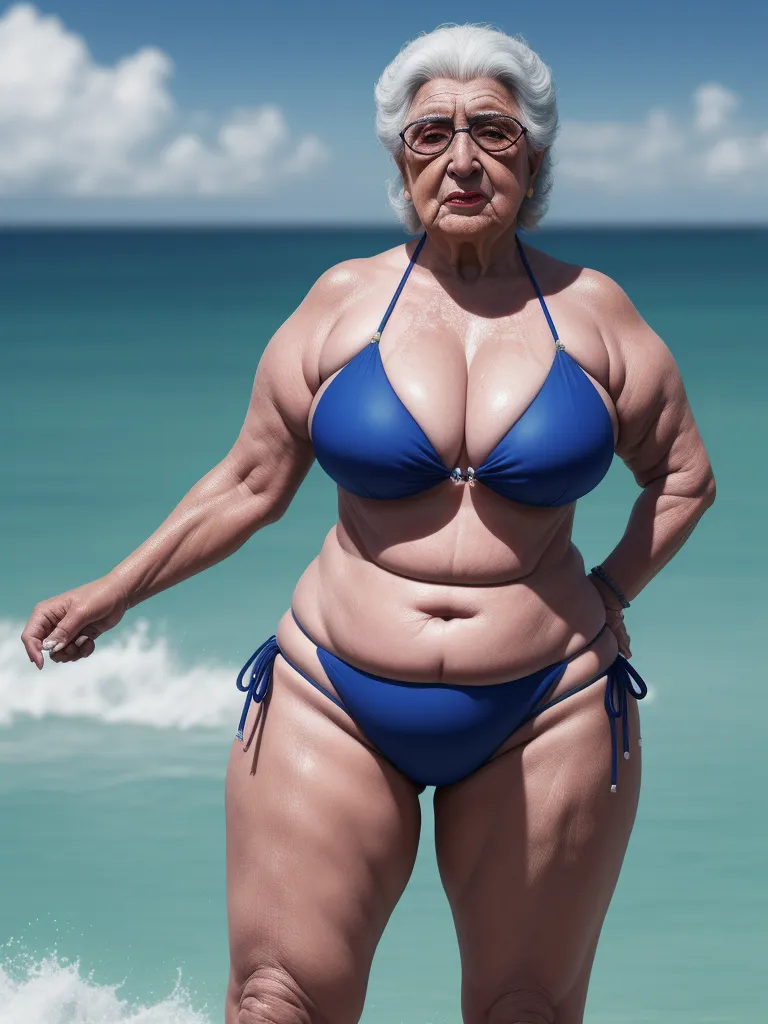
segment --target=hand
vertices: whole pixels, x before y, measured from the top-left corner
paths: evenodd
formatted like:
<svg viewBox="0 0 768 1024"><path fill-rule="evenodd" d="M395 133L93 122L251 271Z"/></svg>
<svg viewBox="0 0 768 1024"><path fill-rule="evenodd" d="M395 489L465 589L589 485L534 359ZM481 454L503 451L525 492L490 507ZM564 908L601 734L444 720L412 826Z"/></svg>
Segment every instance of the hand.
<svg viewBox="0 0 768 1024"><path fill-rule="evenodd" d="M588 578L598 592L604 605L606 614L606 623L615 636L617 641L620 653L627 658L631 658L630 639L624 621L623 608L613 592L604 582L594 575L589 574Z"/></svg>
<svg viewBox="0 0 768 1024"><path fill-rule="evenodd" d="M34 608L21 637L29 658L40 670L44 666L43 649L50 651L50 660L56 662L76 661L89 656L94 651L96 638L120 621L130 605L125 591L111 577L104 577L39 603Z"/></svg>

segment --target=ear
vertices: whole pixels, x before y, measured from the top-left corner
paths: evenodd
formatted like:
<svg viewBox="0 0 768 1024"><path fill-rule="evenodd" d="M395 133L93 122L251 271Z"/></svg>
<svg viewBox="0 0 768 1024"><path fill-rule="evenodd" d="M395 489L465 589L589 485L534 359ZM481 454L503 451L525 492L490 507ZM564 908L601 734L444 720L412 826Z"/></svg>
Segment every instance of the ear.
<svg viewBox="0 0 768 1024"><path fill-rule="evenodd" d="M408 181L406 174L404 161L403 161L401 156L397 156L393 158L403 181L404 197L407 201L411 201L411 194Z"/></svg>
<svg viewBox="0 0 768 1024"><path fill-rule="evenodd" d="M532 186L538 174L545 155L548 151L550 147L545 147L544 149L536 153L529 153L528 157L529 175L529 186Z"/></svg>

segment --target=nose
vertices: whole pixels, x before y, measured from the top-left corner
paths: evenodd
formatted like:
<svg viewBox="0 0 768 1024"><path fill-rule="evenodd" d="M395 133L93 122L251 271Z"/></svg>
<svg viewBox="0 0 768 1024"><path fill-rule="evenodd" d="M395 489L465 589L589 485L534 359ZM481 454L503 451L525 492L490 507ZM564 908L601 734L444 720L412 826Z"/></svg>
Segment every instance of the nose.
<svg viewBox="0 0 768 1024"><path fill-rule="evenodd" d="M478 157L478 148L467 131L456 132L449 151L450 157L447 172L458 178L465 178L469 176L480 167Z"/></svg>

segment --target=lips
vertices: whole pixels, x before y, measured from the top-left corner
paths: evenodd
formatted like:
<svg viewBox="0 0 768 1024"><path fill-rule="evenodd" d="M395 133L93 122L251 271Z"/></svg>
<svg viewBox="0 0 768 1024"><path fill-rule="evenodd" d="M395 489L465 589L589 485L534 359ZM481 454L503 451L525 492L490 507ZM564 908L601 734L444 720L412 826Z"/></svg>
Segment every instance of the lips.
<svg viewBox="0 0 768 1024"><path fill-rule="evenodd" d="M442 202L453 205L468 206L473 205L487 198L483 193L477 191L461 192L457 191L449 194Z"/></svg>

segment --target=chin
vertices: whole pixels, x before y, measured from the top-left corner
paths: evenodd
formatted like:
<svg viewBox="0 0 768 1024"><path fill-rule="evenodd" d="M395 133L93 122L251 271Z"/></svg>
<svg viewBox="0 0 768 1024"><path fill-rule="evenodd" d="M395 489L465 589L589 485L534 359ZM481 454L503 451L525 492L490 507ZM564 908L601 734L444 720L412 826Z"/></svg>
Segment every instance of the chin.
<svg viewBox="0 0 768 1024"><path fill-rule="evenodd" d="M451 211L446 216L439 218L435 225L440 230L446 234L458 236L471 236L482 234L492 228L499 227L498 221L484 214L485 210L471 215Z"/></svg>

